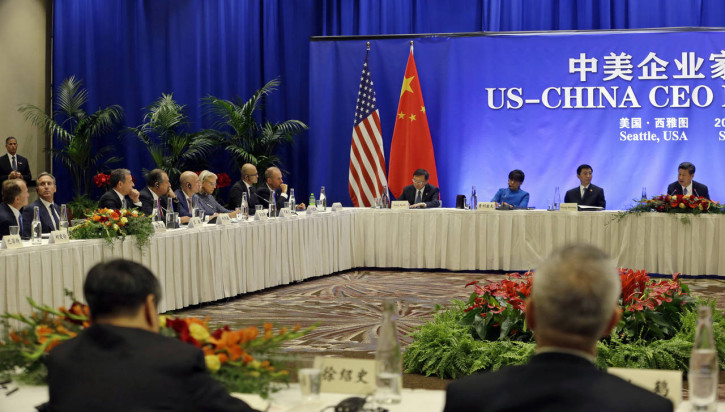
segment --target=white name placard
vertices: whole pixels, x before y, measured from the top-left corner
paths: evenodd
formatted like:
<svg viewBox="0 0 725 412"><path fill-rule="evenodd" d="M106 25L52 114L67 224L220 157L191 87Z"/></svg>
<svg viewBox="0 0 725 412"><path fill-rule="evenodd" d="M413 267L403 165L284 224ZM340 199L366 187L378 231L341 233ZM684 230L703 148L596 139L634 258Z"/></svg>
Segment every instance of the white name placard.
<svg viewBox="0 0 725 412"><path fill-rule="evenodd" d="M477 210L494 210L496 209L496 205L495 202L479 202L477 205Z"/></svg>
<svg viewBox="0 0 725 412"><path fill-rule="evenodd" d="M342 210L343 207L341 203L339 202L334 202L331 209L332 212L336 212L340 210Z"/></svg>
<svg viewBox="0 0 725 412"><path fill-rule="evenodd" d="M191 217L188 223L188 228L197 228L201 227L203 223L200 217Z"/></svg>
<svg viewBox="0 0 725 412"><path fill-rule="evenodd" d="M162 221L155 221L151 223L154 229L154 233L164 233L166 230L166 223Z"/></svg>
<svg viewBox="0 0 725 412"><path fill-rule="evenodd" d="M391 202L391 209L396 210L408 210L410 205L409 202L405 200L401 200L401 201L396 200Z"/></svg>
<svg viewBox="0 0 725 412"><path fill-rule="evenodd" d="M254 216L254 220L257 221L267 221L269 217L268 216L268 210L264 209L260 210L257 210Z"/></svg>
<svg viewBox="0 0 725 412"><path fill-rule="evenodd" d="M292 216L292 213L290 209L288 208L284 208L282 209L281 209L278 217L283 218L288 218Z"/></svg>
<svg viewBox="0 0 725 412"><path fill-rule="evenodd" d="M577 203L561 203L559 206L559 211L578 211L578 207Z"/></svg>
<svg viewBox="0 0 725 412"><path fill-rule="evenodd" d="M312 215L317 213L318 211L316 207L317 206L308 206L306 214L308 215Z"/></svg>
<svg viewBox="0 0 725 412"><path fill-rule="evenodd" d="M620 368L608 368L607 372L623 379L631 383L671 400L676 411L682 400L682 372L677 370L664 370L642 369Z"/></svg>
<svg viewBox="0 0 725 412"><path fill-rule="evenodd" d="M231 224L231 217L227 214L218 214L216 220L216 224L219 225L227 225Z"/></svg>
<svg viewBox="0 0 725 412"><path fill-rule="evenodd" d="M376 365L374 360L357 359L347 358L315 357L315 367L321 371L321 392L342 393L366 395L375 391Z"/></svg>
<svg viewBox="0 0 725 412"><path fill-rule="evenodd" d="M19 235L7 235L2 237L2 249L15 249L23 247L23 244L21 239Z"/></svg>
<svg viewBox="0 0 725 412"><path fill-rule="evenodd" d="M49 242L47 243L52 244L58 244L69 243L70 241L69 236L67 232L67 230L63 229L62 230L52 231L50 233Z"/></svg>

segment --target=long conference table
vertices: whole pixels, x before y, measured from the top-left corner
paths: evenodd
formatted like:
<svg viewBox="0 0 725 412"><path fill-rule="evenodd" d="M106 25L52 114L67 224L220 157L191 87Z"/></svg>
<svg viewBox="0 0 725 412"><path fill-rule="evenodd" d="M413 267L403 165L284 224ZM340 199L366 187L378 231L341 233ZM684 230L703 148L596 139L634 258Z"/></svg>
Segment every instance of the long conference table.
<svg viewBox="0 0 725 412"><path fill-rule="evenodd" d="M646 270L652 273L725 276L725 216L708 215L692 216L685 223L676 215L648 213L615 220L616 212L480 211L449 209L410 210L378 210L358 208L347 208L337 211L258 221L240 222L225 226L209 225L200 228L172 230L154 235L148 248L140 252L132 237L109 246L104 240L81 240L63 244L47 244L0 251L0 312L29 313L31 309L26 296L53 308L70 303L64 292L69 289L81 300L84 276L95 263L116 258L125 258L145 264L158 276L164 292L159 311L174 310L356 268L386 268L497 271L523 271L533 268L556 247L575 242L585 242L599 246L615 258L620 267Z"/></svg>

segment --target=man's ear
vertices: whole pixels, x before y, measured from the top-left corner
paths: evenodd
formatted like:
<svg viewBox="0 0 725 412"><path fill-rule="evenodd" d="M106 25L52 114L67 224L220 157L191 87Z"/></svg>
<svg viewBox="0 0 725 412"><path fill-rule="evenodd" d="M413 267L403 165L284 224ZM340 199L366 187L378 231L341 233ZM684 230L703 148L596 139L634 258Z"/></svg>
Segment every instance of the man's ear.
<svg viewBox="0 0 725 412"><path fill-rule="evenodd" d="M533 300L530 297L526 300L525 305L526 314L525 319L526 323L529 330L535 330L536 326L535 316L535 312Z"/></svg>
<svg viewBox="0 0 725 412"><path fill-rule="evenodd" d="M156 299L153 294L149 294L146 298L144 305L144 319L149 329L150 330L158 333L160 328L159 325L159 317L156 304Z"/></svg>
<svg viewBox="0 0 725 412"><path fill-rule="evenodd" d="M607 325L601 337L606 337L610 335L612 331L617 325L620 321L622 317L622 311L620 307L616 307L613 312Z"/></svg>

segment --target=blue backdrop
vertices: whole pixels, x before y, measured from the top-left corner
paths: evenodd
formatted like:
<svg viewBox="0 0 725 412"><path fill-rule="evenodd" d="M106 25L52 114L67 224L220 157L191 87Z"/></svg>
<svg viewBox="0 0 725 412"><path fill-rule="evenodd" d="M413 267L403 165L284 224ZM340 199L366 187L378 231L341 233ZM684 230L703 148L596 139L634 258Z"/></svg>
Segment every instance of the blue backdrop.
<svg viewBox="0 0 725 412"><path fill-rule="evenodd" d="M280 90L269 99L261 118L272 122L294 118L310 123L311 133L300 136L294 146L280 151L290 175L285 178L303 194L327 184L329 198L350 204L347 192L347 167L354 100L348 102L357 85L346 80L348 74L337 73L341 97L314 101L310 92L325 89L332 80L311 77L310 66L314 71L327 64L350 68L350 77L359 76L364 50L360 45L329 45L334 51L326 62L310 60L310 36L360 35L367 36L382 34L491 31L634 28L678 26L725 26L725 3L718 0L681 1L677 0L459 0L452 8L450 3L433 0L350 0L55 0L53 26L53 79L56 84L71 74L83 79L89 92L89 110L117 103L125 109L124 126L136 126L142 121L143 109L163 93L173 93L176 100L187 107L191 131L210 126L201 109L200 99L209 94L223 98L246 97L267 81L278 76L282 82ZM397 99L389 99L390 90L399 90L407 52L406 39L373 46L373 74L379 95L385 139L388 144L393 126L388 105L397 106ZM430 45L442 50L450 44L445 37L419 40L417 58L427 106L435 105L437 75L453 74L458 70L455 60L432 62L423 51ZM138 176L142 168L153 167L144 147L135 140L107 138L125 158L124 164ZM340 103L331 114L342 122L344 131L326 134L316 129L325 125L310 112L326 106L334 100ZM435 142L440 170L450 174L465 155L457 148ZM61 166L56 163L53 170L59 178L59 201L68 200L70 187ZM446 111L428 114L432 129L444 128L456 119L442 117ZM226 171L236 177L223 156L217 154L209 161L214 171ZM502 165L491 178L505 184L506 165ZM601 178L602 166L595 166L595 179ZM443 193L451 194L458 189L448 186ZM534 186L533 180L527 179L526 186ZM458 81L448 78L443 83Z"/></svg>

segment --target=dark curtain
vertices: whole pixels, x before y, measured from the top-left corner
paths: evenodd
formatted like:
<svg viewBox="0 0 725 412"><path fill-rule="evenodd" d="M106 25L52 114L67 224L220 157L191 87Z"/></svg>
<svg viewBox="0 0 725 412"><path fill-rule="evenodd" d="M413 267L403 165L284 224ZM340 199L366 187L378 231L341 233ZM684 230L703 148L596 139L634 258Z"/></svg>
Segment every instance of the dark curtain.
<svg viewBox="0 0 725 412"><path fill-rule="evenodd" d="M529 30L575 30L689 26L725 26L725 2L718 0L608 0L459 0L452 2L435 0L63 0L54 0L53 80L56 85L71 74L82 79L89 92L88 111L114 104L121 105L126 113L122 127L134 127L142 122L144 108L165 93L172 93L177 102L186 106L189 131L209 127L211 122L204 115L201 99L209 94L228 99L240 96L245 99L268 80L279 77L282 83L280 90L270 97L262 114L262 120L275 122L290 119L309 120L309 89L316 86L309 83L309 37L321 35L360 35ZM310 156L310 145L325 145L324 141L311 143L307 133L299 136L293 146L280 150L288 183L297 188L298 198L305 199L304 194L317 189L318 179L310 180L313 168L330 160ZM150 169L154 166L144 146L119 130L100 144L113 144L124 160L119 166L129 167L137 178L137 187L143 187L142 169ZM222 153L218 152L207 161L212 171L229 173L235 180L240 176ZM70 200L70 178L61 165L55 161L54 171L59 180L58 201ZM346 108L337 115L351 117L353 108ZM335 188L344 194L347 188Z"/></svg>

